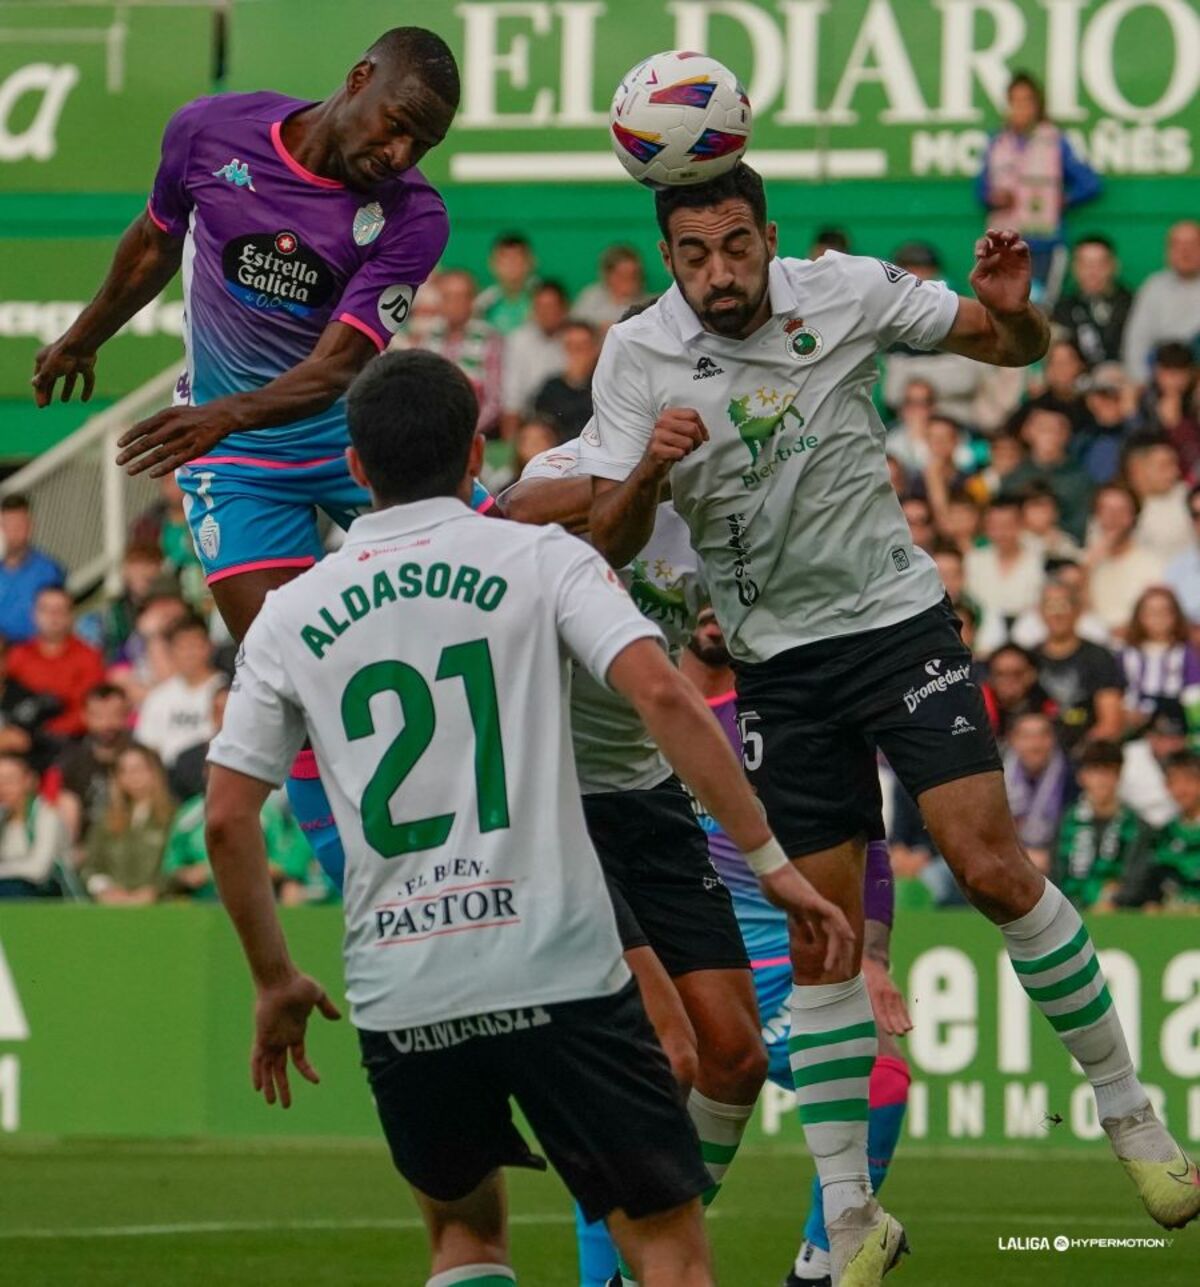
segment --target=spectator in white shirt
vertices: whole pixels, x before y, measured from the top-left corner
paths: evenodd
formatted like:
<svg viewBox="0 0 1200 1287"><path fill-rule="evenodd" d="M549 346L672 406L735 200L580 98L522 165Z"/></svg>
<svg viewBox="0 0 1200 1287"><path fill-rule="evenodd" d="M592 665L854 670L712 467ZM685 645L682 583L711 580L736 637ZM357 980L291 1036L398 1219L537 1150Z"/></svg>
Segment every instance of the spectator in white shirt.
<svg viewBox="0 0 1200 1287"><path fill-rule="evenodd" d="M57 896L61 893L56 878L56 870L66 861L69 845L65 826L54 808L39 798L37 776L22 755L0 754L0 899Z"/></svg>
<svg viewBox="0 0 1200 1287"><path fill-rule="evenodd" d="M530 318L505 338L503 369L503 437L510 439L524 417L529 415L536 395L545 382L562 371L566 362L561 332L568 315L569 300L565 289L559 281L545 279L533 289Z"/></svg>
<svg viewBox="0 0 1200 1287"><path fill-rule="evenodd" d="M623 244L617 244L605 248L600 260L600 280L585 288L579 296L572 310L572 316L589 322L601 331L619 320L629 307L640 302L646 296L644 270L641 255L634 247Z"/></svg>
<svg viewBox="0 0 1200 1287"><path fill-rule="evenodd" d="M1164 565L1162 558L1138 544L1135 534L1139 513L1138 502L1131 492L1116 483L1099 488L1093 500L1093 517L1086 552L1092 607L1114 636L1123 638L1137 602L1143 591L1162 580Z"/></svg>
<svg viewBox="0 0 1200 1287"><path fill-rule="evenodd" d="M1167 268L1148 277L1137 292L1123 336L1123 359L1130 378L1140 385L1147 384L1151 356L1162 342L1175 341L1189 344L1200 330L1200 221L1184 220L1170 227L1167 242Z"/></svg>
<svg viewBox="0 0 1200 1287"><path fill-rule="evenodd" d="M1006 640L1013 623L1020 615L1037 605L1044 581L1044 572L1041 551L1037 544L1023 540L1020 502L1014 497L999 497L991 502L985 515L984 529L989 545L967 551L965 558L967 591L982 610L981 641L986 636L995 647Z"/></svg>
<svg viewBox="0 0 1200 1287"><path fill-rule="evenodd" d="M197 617L189 617L171 627L167 637L174 674L151 690L145 698L136 728L137 740L157 752L169 770L183 750L210 739L216 730L213 721L213 695L227 680L213 665L211 644L205 623Z"/></svg>
<svg viewBox="0 0 1200 1287"><path fill-rule="evenodd" d="M1134 537L1141 546L1156 555L1165 563L1194 546L1195 536L1188 508L1188 488L1181 478L1178 455L1171 443L1156 435L1138 435L1127 445L1126 472L1130 487L1141 505Z"/></svg>

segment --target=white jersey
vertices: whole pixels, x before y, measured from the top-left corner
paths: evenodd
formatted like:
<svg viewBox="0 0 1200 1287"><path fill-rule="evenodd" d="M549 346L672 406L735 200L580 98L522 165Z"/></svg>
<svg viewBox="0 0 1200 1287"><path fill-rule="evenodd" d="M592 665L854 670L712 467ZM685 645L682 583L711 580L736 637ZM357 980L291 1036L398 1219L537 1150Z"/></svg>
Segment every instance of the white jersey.
<svg viewBox="0 0 1200 1287"><path fill-rule="evenodd" d="M740 660L756 662L802 644L900 623L935 604L944 593L932 559L915 547L889 478L884 449L885 430L870 401L878 354L898 343L928 349L943 341L957 315L958 297L941 283L924 282L885 262L829 252L817 261L774 259L769 266L770 320L745 341L707 333L675 285L642 314L609 329L593 383L595 422L581 437L583 472L623 481L641 460L659 413L667 407L695 407L709 430L710 440L670 470L673 504L688 526L731 651Z"/></svg>
<svg viewBox="0 0 1200 1287"><path fill-rule="evenodd" d="M369 514L353 522L343 548L269 596L246 637L221 732L210 749L209 760L273 784L283 782L308 730L346 854L345 899L347 993L355 1026L379 1032L490 1012L611 994L629 979L597 856L585 829L570 740L567 685L571 658L602 682L612 661L631 641L662 636L636 609L617 577L591 548L556 527L531 527L478 516L455 498L437 498Z"/></svg>
<svg viewBox="0 0 1200 1287"><path fill-rule="evenodd" d="M647 789L660 784L672 771L629 702L577 666L572 681L570 713L576 765L582 794ZM659 505L651 538L636 560L618 573L638 609L662 628L673 656L686 644L698 613L707 600L697 556L691 546L687 527L669 504ZM535 456L522 471L521 479L542 478L556 479L580 476L578 438Z"/></svg>

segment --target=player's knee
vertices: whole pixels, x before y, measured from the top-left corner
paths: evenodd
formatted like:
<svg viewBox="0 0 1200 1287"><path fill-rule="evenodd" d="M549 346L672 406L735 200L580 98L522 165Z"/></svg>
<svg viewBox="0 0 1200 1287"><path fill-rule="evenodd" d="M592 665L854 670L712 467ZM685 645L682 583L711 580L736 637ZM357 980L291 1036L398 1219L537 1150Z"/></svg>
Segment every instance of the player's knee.
<svg viewBox="0 0 1200 1287"><path fill-rule="evenodd" d="M968 901L992 920L1000 922L1018 918L1035 900L1043 879L1013 837L1009 843L980 844L966 855L957 872L960 887Z"/></svg>
<svg viewBox="0 0 1200 1287"><path fill-rule="evenodd" d="M715 1099L735 1103L752 1103L757 1096L767 1077L769 1065L768 1055L759 1034L756 1032L717 1046L701 1047L698 1072L706 1094Z"/></svg>

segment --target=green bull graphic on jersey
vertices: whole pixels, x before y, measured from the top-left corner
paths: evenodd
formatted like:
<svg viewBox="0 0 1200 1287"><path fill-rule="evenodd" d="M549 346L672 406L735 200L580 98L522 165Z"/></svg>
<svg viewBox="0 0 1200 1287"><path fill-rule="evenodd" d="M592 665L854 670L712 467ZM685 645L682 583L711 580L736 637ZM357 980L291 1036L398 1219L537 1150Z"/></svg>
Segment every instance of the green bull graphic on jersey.
<svg viewBox="0 0 1200 1287"><path fill-rule="evenodd" d="M805 419L793 405L795 392L781 394L776 390L763 387L732 400L727 409L727 414L750 452L752 464L756 464L766 444L782 431L789 415L797 422L797 427L804 427Z"/></svg>
<svg viewBox="0 0 1200 1287"><path fill-rule="evenodd" d="M645 560L638 558L630 566L629 592L637 608L651 620L663 625L668 625L679 631L685 631L689 623L690 613L682 577L675 577L673 565L661 558L654 560L653 575L658 581L652 578Z"/></svg>

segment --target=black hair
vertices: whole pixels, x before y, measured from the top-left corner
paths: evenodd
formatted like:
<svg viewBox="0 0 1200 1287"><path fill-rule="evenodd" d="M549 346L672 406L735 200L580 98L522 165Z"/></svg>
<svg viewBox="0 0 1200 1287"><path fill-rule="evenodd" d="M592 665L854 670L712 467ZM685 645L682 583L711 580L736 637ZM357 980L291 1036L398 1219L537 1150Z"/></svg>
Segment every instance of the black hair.
<svg viewBox="0 0 1200 1287"><path fill-rule="evenodd" d="M598 330L595 324L585 318L574 316L568 316L562 324L560 331L565 332L570 329L585 330L593 340L598 339Z"/></svg>
<svg viewBox="0 0 1200 1287"><path fill-rule="evenodd" d="M0 512L28 511L32 508L28 497L21 493L12 493L0 499Z"/></svg>
<svg viewBox="0 0 1200 1287"><path fill-rule="evenodd" d="M999 510L1006 510L1019 512L1021 507L1021 501L1016 495L1001 493L987 502L986 511L991 512Z"/></svg>
<svg viewBox="0 0 1200 1287"><path fill-rule="evenodd" d="M1189 347L1184 343L1177 341L1168 341L1159 345L1154 352L1153 359L1154 364L1169 369L1189 369L1194 363L1193 356Z"/></svg>
<svg viewBox="0 0 1200 1287"><path fill-rule="evenodd" d="M1028 71L1018 70L1010 78L1006 93L1010 95L1015 88L1024 87L1032 91L1038 101L1039 111L1039 119L1045 119L1045 94L1041 82Z"/></svg>
<svg viewBox="0 0 1200 1287"><path fill-rule="evenodd" d="M1043 478L1034 478L1025 484L1017 493L1018 498L1022 505L1031 501L1048 499L1053 501L1061 510L1061 505L1057 495L1052 486Z"/></svg>
<svg viewBox="0 0 1200 1287"><path fill-rule="evenodd" d="M1183 749L1171 753L1165 758L1164 767L1165 771L1169 772L1173 769L1183 769L1195 772L1200 771L1200 756L1191 750Z"/></svg>
<svg viewBox="0 0 1200 1287"><path fill-rule="evenodd" d="M532 289L532 295L548 291L555 293L564 304L569 302L569 293L564 285L560 280L553 278L541 278Z"/></svg>
<svg viewBox="0 0 1200 1287"><path fill-rule="evenodd" d="M507 231L497 235L493 240L491 249L519 248L528 251L533 250L529 238L519 231Z"/></svg>
<svg viewBox="0 0 1200 1287"><path fill-rule="evenodd" d="M381 35L366 52L365 58L375 64L384 65L389 72L413 74L444 103L457 109L461 92L459 71L453 52L441 37L425 28L409 26L392 28Z"/></svg>
<svg viewBox="0 0 1200 1287"><path fill-rule="evenodd" d="M1006 642L995 649L990 655L988 661L989 668L993 660L1006 653L1015 654L1031 669L1036 672L1038 668L1037 658L1031 651L1020 645L1013 642Z"/></svg>
<svg viewBox="0 0 1200 1287"><path fill-rule="evenodd" d="M630 304L624 311L618 320L618 324L628 321L639 315L659 301L660 296L656 295L643 300Z"/></svg>
<svg viewBox="0 0 1200 1287"><path fill-rule="evenodd" d="M120 697L124 699L127 697L126 691L117 685L107 682L102 682L89 689L84 697L86 702L108 700L114 697Z"/></svg>
<svg viewBox="0 0 1200 1287"><path fill-rule="evenodd" d="M1112 255L1116 256L1116 248L1114 242L1107 236L1101 233L1092 233L1076 239L1075 248L1086 245L1100 245Z"/></svg>
<svg viewBox="0 0 1200 1287"><path fill-rule="evenodd" d="M165 630L165 638L170 643L174 642L177 637L186 633L194 632L203 633L208 640L209 636L208 628L203 618L194 613L190 612Z"/></svg>
<svg viewBox="0 0 1200 1287"><path fill-rule="evenodd" d="M1078 761L1078 768L1102 767L1120 770L1124 761L1123 752L1119 743L1103 739L1098 739L1087 744L1079 756Z"/></svg>
<svg viewBox="0 0 1200 1287"><path fill-rule="evenodd" d="M848 253L850 248L849 236L842 228L834 226L825 226L818 230L814 236L813 243L842 253Z"/></svg>
<svg viewBox="0 0 1200 1287"><path fill-rule="evenodd" d="M749 204L756 226L765 230L767 219L767 206L764 186L760 175L742 160L733 169L708 182L691 185L678 185L659 189L655 195L655 208L658 225L664 240L670 243L669 222L672 214L679 209L704 209L713 207L727 200L740 199Z"/></svg>
<svg viewBox="0 0 1200 1287"><path fill-rule="evenodd" d="M408 503L437 496L453 496L463 481L480 411L473 386L457 366L442 357L426 350L390 351L369 362L351 385L347 398L347 416L350 438L377 499L383 505Z"/></svg>

